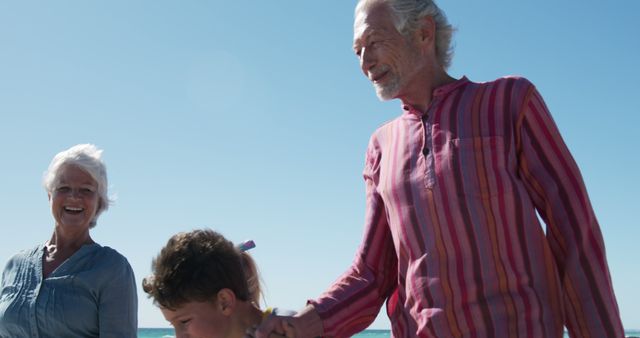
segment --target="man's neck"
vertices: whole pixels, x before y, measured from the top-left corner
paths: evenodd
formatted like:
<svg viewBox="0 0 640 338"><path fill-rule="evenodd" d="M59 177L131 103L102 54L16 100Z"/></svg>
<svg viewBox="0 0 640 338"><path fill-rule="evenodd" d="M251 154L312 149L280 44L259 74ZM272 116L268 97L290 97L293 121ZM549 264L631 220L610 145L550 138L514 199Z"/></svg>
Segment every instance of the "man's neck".
<svg viewBox="0 0 640 338"><path fill-rule="evenodd" d="M437 88L456 81L457 80L450 76L442 69L438 69L433 73L429 74L425 74L426 76L419 78L417 82L411 86L412 90L401 97L400 98L403 104L408 105L422 112L426 112L433 99L433 93Z"/></svg>

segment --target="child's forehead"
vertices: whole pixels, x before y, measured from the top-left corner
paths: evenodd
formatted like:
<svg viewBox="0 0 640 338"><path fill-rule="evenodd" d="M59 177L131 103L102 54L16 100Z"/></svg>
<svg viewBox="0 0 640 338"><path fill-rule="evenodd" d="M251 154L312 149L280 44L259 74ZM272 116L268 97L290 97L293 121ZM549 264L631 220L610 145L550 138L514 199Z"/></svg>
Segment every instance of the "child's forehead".
<svg viewBox="0 0 640 338"><path fill-rule="evenodd" d="M167 320L171 321L170 318L175 318L187 315L200 314L204 314L215 311L216 307L213 301L208 301L204 302L198 301L190 301L180 305L175 309L171 309L161 306L160 308L163 314Z"/></svg>

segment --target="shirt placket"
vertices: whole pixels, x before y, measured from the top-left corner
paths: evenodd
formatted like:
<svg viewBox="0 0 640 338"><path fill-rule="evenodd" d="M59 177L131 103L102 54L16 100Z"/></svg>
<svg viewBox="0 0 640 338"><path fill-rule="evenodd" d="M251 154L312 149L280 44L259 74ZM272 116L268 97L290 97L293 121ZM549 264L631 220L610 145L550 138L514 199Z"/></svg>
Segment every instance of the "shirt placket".
<svg viewBox="0 0 640 338"><path fill-rule="evenodd" d="M43 281L42 262L42 254L37 258L41 262L34 262L35 264L34 270L36 271L36 286L30 290L29 304L29 331L30 337L35 338L39 337L36 317L37 305L37 301Z"/></svg>
<svg viewBox="0 0 640 338"><path fill-rule="evenodd" d="M32 293L29 306L29 319L30 337L37 338L38 336L37 324L36 317L36 301L38 293L39 285L36 289L31 291Z"/></svg>
<svg viewBox="0 0 640 338"><path fill-rule="evenodd" d="M438 97L435 97L432 101L422 117L422 126L423 130L422 137L422 153L425 163L424 181L426 189L432 189L435 184L435 168L432 137L432 125L430 117L432 116L436 106L438 105Z"/></svg>

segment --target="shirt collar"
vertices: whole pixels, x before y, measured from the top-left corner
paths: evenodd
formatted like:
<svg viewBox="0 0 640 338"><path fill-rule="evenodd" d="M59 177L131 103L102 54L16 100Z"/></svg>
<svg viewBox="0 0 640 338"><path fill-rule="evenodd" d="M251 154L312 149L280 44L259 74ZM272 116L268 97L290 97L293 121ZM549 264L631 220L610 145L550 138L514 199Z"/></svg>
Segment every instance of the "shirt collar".
<svg viewBox="0 0 640 338"><path fill-rule="evenodd" d="M440 99L446 96L453 91L469 82L468 78L466 76L462 76L461 78L453 82L438 87L433 90L433 96L432 101ZM424 115L426 113L420 111L412 106L407 104L400 104L404 112L420 116Z"/></svg>

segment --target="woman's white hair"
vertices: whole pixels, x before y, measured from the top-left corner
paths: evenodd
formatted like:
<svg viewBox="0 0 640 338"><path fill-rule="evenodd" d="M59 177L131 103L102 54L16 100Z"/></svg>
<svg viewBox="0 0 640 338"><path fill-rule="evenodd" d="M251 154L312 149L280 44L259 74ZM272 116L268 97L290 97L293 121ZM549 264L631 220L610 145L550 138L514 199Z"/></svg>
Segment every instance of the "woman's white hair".
<svg viewBox="0 0 640 338"><path fill-rule="evenodd" d="M43 177L43 185L48 194L52 193L59 180L59 176L63 168L69 165L76 166L90 175L97 184L98 195L99 199L98 206L94 219L90 222L91 229L96 225L98 216L103 212L107 210L112 202L108 196L108 184L106 167L101 157L103 151L91 144L80 144L74 146L55 155Z"/></svg>
<svg viewBox="0 0 640 338"><path fill-rule="evenodd" d="M374 3L384 3L389 6L397 30L405 36L419 28L421 19L427 16L432 17L435 23L436 29L436 55L438 63L445 69L449 68L453 57L452 38L455 30L448 20L445 14L436 4L434 0L359 0L356 9L356 13L368 6Z"/></svg>

